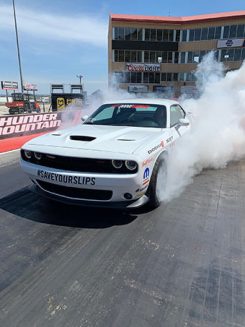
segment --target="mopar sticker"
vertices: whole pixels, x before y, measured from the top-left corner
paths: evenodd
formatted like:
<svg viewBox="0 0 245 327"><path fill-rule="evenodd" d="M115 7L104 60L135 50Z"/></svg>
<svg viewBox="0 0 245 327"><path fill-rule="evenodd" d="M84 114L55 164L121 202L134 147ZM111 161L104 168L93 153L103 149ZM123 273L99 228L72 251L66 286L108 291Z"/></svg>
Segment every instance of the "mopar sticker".
<svg viewBox="0 0 245 327"><path fill-rule="evenodd" d="M143 178L146 179L149 177L150 172L149 168L146 168L144 171Z"/></svg>
<svg viewBox="0 0 245 327"><path fill-rule="evenodd" d="M145 168L143 176L143 185L145 185L149 183L149 180L150 170L147 166L147 168Z"/></svg>
<svg viewBox="0 0 245 327"><path fill-rule="evenodd" d="M63 175L56 173L49 172L42 170L38 170L37 172L37 176L50 181L62 183L66 184L83 185L95 185L96 178L92 177L71 176Z"/></svg>

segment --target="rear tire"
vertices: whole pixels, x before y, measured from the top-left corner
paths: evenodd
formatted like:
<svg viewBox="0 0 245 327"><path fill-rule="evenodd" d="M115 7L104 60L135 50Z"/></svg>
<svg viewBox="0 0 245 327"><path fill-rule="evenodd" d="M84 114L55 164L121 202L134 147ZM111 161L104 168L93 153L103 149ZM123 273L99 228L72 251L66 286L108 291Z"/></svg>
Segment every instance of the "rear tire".
<svg viewBox="0 0 245 327"><path fill-rule="evenodd" d="M149 187L147 191L147 194L149 198L149 203L148 203L150 208L154 209L160 206L162 200L164 189L166 185L167 169L166 158L162 156L157 159L157 160L153 169L153 170Z"/></svg>

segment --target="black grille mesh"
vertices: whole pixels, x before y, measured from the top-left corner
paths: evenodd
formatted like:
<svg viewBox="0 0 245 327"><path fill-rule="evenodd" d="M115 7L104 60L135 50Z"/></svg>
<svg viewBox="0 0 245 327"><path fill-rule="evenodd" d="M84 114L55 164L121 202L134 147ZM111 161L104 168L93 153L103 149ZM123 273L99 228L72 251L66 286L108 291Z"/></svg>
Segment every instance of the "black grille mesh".
<svg viewBox="0 0 245 327"><path fill-rule="evenodd" d="M56 194L69 197L78 199L97 200L110 200L112 196L112 191L104 190L84 189L77 188L64 186L53 184L39 180L37 180L38 184L45 190Z"/></svg>

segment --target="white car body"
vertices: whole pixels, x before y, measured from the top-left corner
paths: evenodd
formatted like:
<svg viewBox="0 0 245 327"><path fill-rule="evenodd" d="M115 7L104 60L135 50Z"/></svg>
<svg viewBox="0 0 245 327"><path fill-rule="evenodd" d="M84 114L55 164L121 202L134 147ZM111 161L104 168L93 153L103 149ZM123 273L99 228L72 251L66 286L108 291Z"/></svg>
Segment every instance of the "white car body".
<svg viewBox="0 0 245 327"><path fill-rule="evenodd" d="M147 190L149 186L153 169L156 162L160 155L167 154L169 149L190 127L184 111L177 101L161 99L130 99L108 102L106 103L127 107L127 104L152 104L166 107L166 128L139 127L129 126L117 126L81 124L68 129L56 131L33 139L26 143L22 148L22 157L20 161L22 169L27 173L36 186L37 190L43 195L58 201L95 206L124 207L136 207L147 203ZM119 173L107 171L111 160L133 161L137 162L138 168L135 173L129 172ZM171 127L171 113L178 105L183 111L182 119ZM34 157L35 153L42 156L42 164ZM29 160L25 157L25 153L30 153L34 158ZM87 166L79 171L79 164Z"/></svg>

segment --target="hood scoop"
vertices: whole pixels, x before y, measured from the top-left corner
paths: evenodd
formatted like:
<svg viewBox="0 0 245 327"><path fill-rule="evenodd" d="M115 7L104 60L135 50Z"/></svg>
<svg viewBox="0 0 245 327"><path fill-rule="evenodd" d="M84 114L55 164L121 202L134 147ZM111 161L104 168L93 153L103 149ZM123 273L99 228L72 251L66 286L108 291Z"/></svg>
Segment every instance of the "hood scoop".
<svg viewBox="0 0 245 327"><path fill-rule="evenodd" d="M81 141L88 142L92 141L96 139L95 137L87 136L76 135L72 135L71 137L70 135L70 139L76 141Z"/></svg>

